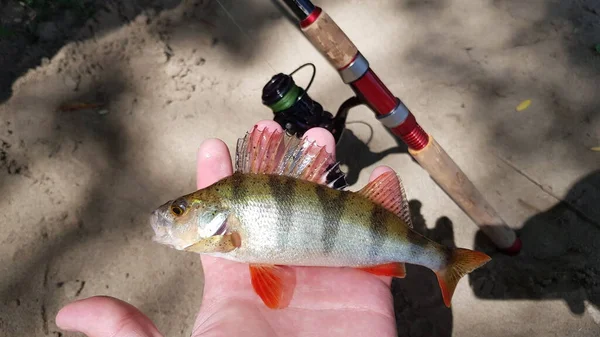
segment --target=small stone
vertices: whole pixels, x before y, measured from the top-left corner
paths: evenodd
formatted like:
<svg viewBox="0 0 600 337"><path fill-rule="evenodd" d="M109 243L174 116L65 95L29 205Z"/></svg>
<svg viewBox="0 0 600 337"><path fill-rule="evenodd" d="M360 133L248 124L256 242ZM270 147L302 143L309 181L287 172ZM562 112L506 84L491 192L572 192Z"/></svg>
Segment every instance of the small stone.
<svg viewBox="0 0 600 337"><path fill-rule="evenodd" d="M144 14L141 14L136 17L135 22L138 24L146 24L150 21L149 20L148 16Z"/></svg>
<svg viewBox="0 0 600 337"><path fill-rule="evenodd" d="M101 115L105 115L109 113L109 110L107 109L102 109L98 111L98 114Z"/></svg>
<svg viewBox="0 0 600 337"><path fill-rule="evenodd" d="M166 67L165 70L166 75L172 78L177 76L178 75L183 71L183 65L178 62L169 62Z"/></svg>
<svg viewBox="0 0 600 337"><path fill-rule="evenodd" d="M163 64L168 62L169 61L169 57L167 53L165 52L161 52L157 54L157 62L159 63L163 63Z"/></svg>
<svg viewBox="0 0 600 337"><path fill-rule="evenodd" d="M66 76L64 79L64 82L67 87L68 88L74 91L77 90L79 82L79 80L74 78L70 76Z"/></svg>
<svg viewBox="0 0 600 337"><path fill-rule="evenodd" d="M197 55L195 59L195 65L198 66L204 65L206 61L204 58Z"/></svg>

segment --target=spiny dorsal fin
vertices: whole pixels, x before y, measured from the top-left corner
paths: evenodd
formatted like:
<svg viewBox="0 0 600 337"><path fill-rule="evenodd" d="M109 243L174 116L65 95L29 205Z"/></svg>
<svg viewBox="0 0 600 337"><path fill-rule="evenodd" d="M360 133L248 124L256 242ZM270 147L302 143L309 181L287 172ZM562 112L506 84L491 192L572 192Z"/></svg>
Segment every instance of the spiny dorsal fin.
<svg viewBox="0 0 600 337"><path fill-rule="evenodd" d="M380 175L357 192L382 206L395 214L403 220L409 227L413 228L408 202L403 185L399 177L391 170Z"/></svg>
<svg viewBox="0 0 600 337"><path fill-rule="evenodd" d="M300 139L278 130L270 130L266 128L259 130L256 125L252 131L247 133L244 138L237 139L235 170L240 173L275 174L288 176L327 185L332 188L341 189L347 186L345 175L339 168L339 164L326 150L324 146L318 146L315 142L304 139Z"/></svg>

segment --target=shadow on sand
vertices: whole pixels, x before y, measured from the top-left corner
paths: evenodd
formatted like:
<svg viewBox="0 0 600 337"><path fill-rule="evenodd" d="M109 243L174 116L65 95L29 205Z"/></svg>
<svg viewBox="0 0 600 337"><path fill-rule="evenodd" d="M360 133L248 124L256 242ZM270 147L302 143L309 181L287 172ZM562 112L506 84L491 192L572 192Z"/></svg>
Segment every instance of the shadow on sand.
<svg viewBox="0 0 600 337"><path fill-rule="evenodd" d="M452 336L453 326L453 320L452 309L445 306L442 299L437 279L432 271L421 266L406 264L407 276L403 279L393 279L392 288L397 328L399 337L415 337L419 336L446 337ZM422 203L416 199L409 202L414 229L421 234L434 241L452 248L456 248L451 220L446 217L439 217L434 228L428 229L421 213Z"/></svg>
<svg viewBox="0 0 600 337"><path fill-rule="evenodd" d="M166 1L109 2L95 9L97 18L88 22L90 30L84 30L84 21L74 20L60 27L63 16L72 14L58 11L48 18L48 25L58 29L41 39L24 35L0 36L0 104L11 98L13 106L25 108L12 110L3 117L0 144L0 189L4 191L20 184L28 184L63 214L57 218L32 207L27 210L29 217L35 219L36 226L24 222L23 227L33 227L33 238L23 237L17 228L6 230L11 232L2 244L19 246L18 250L6 260L15 265L2 278L0 289L0 331L16 335L31 336L40 333L51 336L56 307L63 299L66 284L75 283L81 288L74 293L77 298L87 283L84 279L71 280L70 275L79 273L57 263L71 252L82 249L88 254L110 257L112 251L126 246L127 238L147 232L147 214L161 197L153 188L152 177L141 175L143 163L135 162L125 154L134 152L131 130L126 126L132 112L114 109L108 114L99 113L99 109L80 109L72 111L58 109L56 97L19 95L12 97L12 85L29 70L45 62L44 58L51 58L65 45L74 41L89 40L131 23L142 12L148 20L165 20L154 26L160 41L167 40L164 35L193 41L208 37L242 60L248 61L258 49L240 34L238 28L225 19L226 15L216 2L202 1ZM104 64L88 88L77 88L60 100L65 103L74 102L99 103L111 110L135 85L135 79L127 77L121 61L105 51L97 53L82 62L86 66L97 61ZM55 196L53 177L43 174L45 170L56 172L56 167L41 167L45 161L49 165L60 165L76 174L86 170L80 167L91 166L93 172L81 187L76 176L71 179L81 192L73 204L66 205L72 196ZM259 29L276 20L286 18L270 2L260 6L229 1L220 1L228 10L245 12L253 18L246 28ZM208 28L189 35L172 33L189 22L205 22ZM169 296L170 302L162 306L178 305L186 294ZM99 240L103 240L104 251L86 251ZM179 16L168 11L180 11L183 19L177 22L169 22L169 16ZM0 18L7 14L10 3L1 2ZM153 295L160 300L166 292ZM19 32L18 27L11 25L12 30ZM214 25L206 17L217 20ZM167 41L164 53L169 53ZM60 274L65 269L71 271Z"/></svg>
<svg viewBox="0 0 600 337"><path fill-rule="evenodd" d="M114 231L124 235L145 225L145 218L123 220L118 217L129 212L132 203L111 202L117 200L134 199L133 192L118 190L119 185L137 176L140 167L127 164L123 155L131 145L120 117L91 114L73 113L53 116L55 130L43 140L55 144L57 149L42 155L47 156L68 150L65 144L93 143L89 153L79 157L92 161L96 157L110 169L98 173L83 190L81 204L72 206L67 210L83 215L75 225L68 223L49 224L48 218L40 225L54 225L58 234L43 232L33 246L24 246L14 257L18 259L21 252L28 251L32 257L13 269L0 290L2 301L16 303L14 308L6 306L0 317L15 317L15 313L30 325L21 325L18 335L32 336L42 323L46 332L53 313L48 311L44 303L56 302L61 295L54 285L59 281L50 270L55 260L69 250L93 241L103 231ZM594 217L584 216L562 203L529 219L519 233L524 243L523 253L515 258L494 253L482 234L477 236L476 248L488 252L493 258L491 263L471 274L469 279L477 296L488 299L564 299L574 313L584 313L584 299L600 307L599 259L600 235L598 209L600 172L596 171L576 184L565 200ZM10 98L14 82L30 69L44 63L44 58L52 58L61 47L72 41L87 39L120 27L135 19L141 13L148 10L156 12L178 8L191 13L180 21L166 24L158 35L168 35L179 26L204 20L204 15L219 13L216 23L208 21L206 30L172 38L189 39L192 43L205 34L223 45L242 62L247 61L258 48L243 37L214 1L202 16L193 8L207 6L208 1L164 1L109 2L97 11L116 18L99 25L91 25L88 31L73 35L68 32L82 30L84 22L75 20L71 25L59 26L61 32L32 43L19 37L0 38L0 103ZM409 265L407 278L393 282L396 314L400 336L452 336L452 311L442 304L435 276L428 269ZM340 159L349 167L349 183L355 183L361 170L390 154L407 152L399 143L394 147L375 154L349 131L341 145ZM290 18L269 3L259 8L242 2L222 1L242 22L245 29L256 31L268 27L271 21ZM411 207L416 229L434 240L452 246L454 240L450 221L444 217L438 220L434 229L428 230L419 212L420 203L412 200ZM108 106L132 80L120 77L119 69L114 69L113 79L100 84L92 92L78 93L73 99L101 95ZM589 50L574 42L568 42L571 64L585 69L587 64L597 65L599 61L589 61ZM582 13L588 16L598 15L591 10L562 11L549 3L547 21L566 13L567 19L576 22ZM589 125L599 116L590 112L597 111L597 96L579 118ZM472 81L490 89L479 96L482 106L498 99L488 94L496 85L490 81L482 82ZM414 8L429 5L435 9L446 1L404 1ZM566 113L558 117L552 131L561 130L573 117ZM18 114L10 127L26 124L30 116L26 112ZM503 135L494 141L513 149L512 143L522 144ZM10 176L18 169L8 161L5 168ZM184 294L170 298L173 306L179 305ZM33 166L41 158L34 158L18 167ZM457 65L451 72L460 73L467 66ZM12 178L3 173L1 184L7 183ZM429 47L422 53L412 53L419 57L433 51ZM9 149L2 143L2 151L13 151L18 141ZM140 186L149 183L144 177L138 177ZM527 27L520 36L525 36L526 30L535 31L535 27ZM154 200L159 196L145 195L146 200ZM48 19L53 22L60 21L62 17ZM13 326L11 322L4 322L5 326ZM43 177L32 177L42 182ZM499 4L511 1L493 1ZM575 23L576 28L585 26Z"/></svg>
<svg viewBox="0 0 600 337"><path fill-rule="evenodd" d="M296 21L278 0L259 2L250 2L226 0L152 0L118 1L76 0L78 1L31 1L27 2L13 1L0 1L0 104L11 98L13 84L29 70L48 63L62 47L70 43L93 39L118 29L137 20L159 20L156 31L160 39L185 39L195 44L207 37L212 38L214 44L219 43L233 56L243 62L254 57L256 52L260 50L261 41L256 39L250 42L247 33L241 34L237 23L246 31L251 31L257 34L261 29L268 29L273 22L280 20ZM168 15L164 20L160 18L160 13L169 12L179 18L172 20ZM183 29L191 24L201 24L203 29ZM167 43L164 53L168 55L172 53ZM229 14L236 20L236 24L232 23Z"/></svg>
<svg viewBox="0 0 600 337"><path fill-rule="evenodd" d="M385 130L389 133L396 143L384 151L378 152L374 152L369 148L369 144L364 142L357 137L350 129L346 129L336 147L336 156L340 163L347 166L346 179L351 186L358 181L360 173L364 168L377 163L389 155L394 154L408 154L408 146L389 130ZM373 121L376 122L375 117L373 117Z"/></svg>
<svg viewBox="0 0 600 337"><path fill-rule="evenodd" d="M481 298L495 300L540 300L563 299L574 314L584 314L586 300L600 309L600 212L598 208L600 201L600 171L595 171L574 184L562 202L528 219L518 233L523 243L523 248L519 256L512 257L497 253L487 238L480 231L476 236L476 249L486 252L492 257L492 261L469 275L469 281L476 295Z"/></svg>

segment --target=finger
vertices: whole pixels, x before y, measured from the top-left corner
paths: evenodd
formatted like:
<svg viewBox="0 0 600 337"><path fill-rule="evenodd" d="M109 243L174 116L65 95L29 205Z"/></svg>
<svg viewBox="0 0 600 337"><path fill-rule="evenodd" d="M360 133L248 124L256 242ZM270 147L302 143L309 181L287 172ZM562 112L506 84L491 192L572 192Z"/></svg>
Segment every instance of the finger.
<svg viewBox="0 0 600 337"><path fill-rule="evenodd" d="M232 174L233 170L230 152L226 144L221 139L212 138L204 141L200 146L197 153L197 188L200 189L208 186ZM267 128L271 130L281 130L281 127L276 122L269 120L258 121L256 125L260 129Z"/></svg>
<svg viewBox="0 0 600 337"><path fill-rule="evenodd" d="M335 144L335 140L332 134L328 130L319 127L315 127L310 129L304 134L302 138L311 140L316 142L320 146L325 146L326 150L333 155L333 158L335 158L336 152Z"/></svg>
<svg viewBox="0 0 600 337"><path fill-rule="evenodd" d="M276 122L272 120L262 120L258 122L254 125L259 129L257 130L264 130L265 128L271 131L283 131L282 127Z"/></svg>
<svg viewBox="0 0 600 337"><path fill-rule="evenodd" d="M126 336L147 337L158 337L162 335L148 317L130 304L120 300L111 297L97 296L74 302L69 304L61 309L56 316L56 324L60 329L82 333L89 337L122 337Z"/></svg>
<svg viewBox="0 0 600 337"><path fill-rule="evenodd" d="M203 142L198 149L197 158L197 188L200 189L208 186L232 174L233 171L229 149L225 143L219 139L208 139Z"/></svg>
<svg viewBox="0 0 600 337"><path fill-rule="evenodd" d="M383 165L379 165L381 166L378 166L372 171L370 176L369 181L370 182L374 180L381 175L387 172L393 172L394 170L388 166Z"/></svg>
<svg viewBox="0 0 600 337"><path fill-rule="evenodd" d="M197 188L203 188L212 184L219 180L232 174L233 170L229 151L225 143L218 139L210 139L203 142L200 147L198 152L197 169ZM221 268L213 268L213 264L222 264L227 262L220 259L205 255L201 255L201 259L205 272L205 276L210 279L220 273ZM260 130L267 129L273 131L282 131L281 125L271 120L261 120L255 124L252 129L247 130L250 132L255 126Z"/></svg>

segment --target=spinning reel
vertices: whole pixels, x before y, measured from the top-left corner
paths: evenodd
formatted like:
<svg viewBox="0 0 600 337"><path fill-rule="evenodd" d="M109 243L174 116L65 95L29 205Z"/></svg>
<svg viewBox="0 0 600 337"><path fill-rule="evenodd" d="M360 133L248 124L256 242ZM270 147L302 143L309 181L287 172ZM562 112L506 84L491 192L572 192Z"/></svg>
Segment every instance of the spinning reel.
<svg viewBox="0 0 600 337"><path fill-rule="evenodd" d="M314 64L310 63L306 63L295 70L288 75L281 73L274 75L268 83L264 86L262 96L262 103L273 111L274 116L273 120L277 122L286 132L297 137L301 138L308 129L315 127L319 127L324 128L331 132L337 144L345 128L348 111L352 108L362 103L358 97L351 97L342 104L335 115L325 110L321 104L311 98L307 92L313 82L316 72ZM313 67L313 73L309 83L305 90L296 84L292 76L298 71L307 66Z"/></svg>

